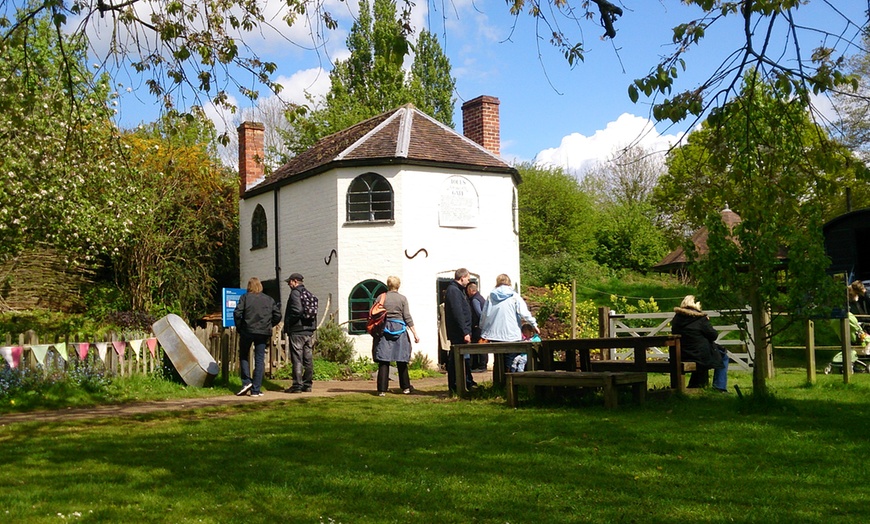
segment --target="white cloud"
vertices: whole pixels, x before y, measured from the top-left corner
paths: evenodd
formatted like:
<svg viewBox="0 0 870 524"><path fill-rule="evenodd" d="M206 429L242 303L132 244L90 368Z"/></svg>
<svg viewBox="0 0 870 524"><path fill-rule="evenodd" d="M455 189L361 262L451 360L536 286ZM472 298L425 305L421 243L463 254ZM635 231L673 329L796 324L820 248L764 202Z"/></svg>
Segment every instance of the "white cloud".
<svg viewBox="0 0 870 524"><path fill-rule="evenodd" d="M316 100L326 95L330 88L331 84L328 72L321 68L312 68L295 72L289 77L281 76L276 79L276 83L282 85L283 89L278 95L285 103L305 104L307 101L305 95L307 93L313 95Z"/></svg>
<svg viewBox="0 0 870 524"><path fill-rule="evenodd" d="M561 167L575 176L581 176L585 171L612 156L614 152L629 146L640 146L650 151L663 153L680 139L682 135L659 135L651 121L645 118L623 113L616 121L608 123L603 130L599 130L589 137L579 133L573 133L563 138L559 147L542 150L535 158L535 164Z"/></svg>

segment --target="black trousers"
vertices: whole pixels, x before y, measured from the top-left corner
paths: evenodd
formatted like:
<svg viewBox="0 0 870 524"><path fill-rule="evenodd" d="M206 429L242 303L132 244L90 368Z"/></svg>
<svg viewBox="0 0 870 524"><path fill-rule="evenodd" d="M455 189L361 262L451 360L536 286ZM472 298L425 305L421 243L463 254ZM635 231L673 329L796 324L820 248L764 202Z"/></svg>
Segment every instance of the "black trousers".
<svg viewBox="0 0 870 524"><path fill-rule="evenodd" d="M386 392L389 388L389 376L390 362L378 361L378 366L377 388L378 392ZM398 372L400 388L403 390L408 389L411 387L408 368L408 362L396 362Z"/></svg>

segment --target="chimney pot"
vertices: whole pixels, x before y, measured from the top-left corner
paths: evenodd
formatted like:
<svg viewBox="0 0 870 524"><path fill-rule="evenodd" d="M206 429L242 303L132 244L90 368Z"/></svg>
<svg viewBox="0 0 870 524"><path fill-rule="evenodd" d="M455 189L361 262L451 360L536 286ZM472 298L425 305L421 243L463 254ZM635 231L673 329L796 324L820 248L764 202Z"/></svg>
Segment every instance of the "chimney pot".
<svg viewBox="0 0 870 524"><path fill-rule="evenodd" d="M264 166L264 124L257 122L244 122L238 127L239 149L239 193L242 198L247 188L257 181L263 178L265 173Z"/></svg>
<svg viewBox="0 0 870 524"><path fill-rule="evenodd" d="M466 102L462 105L463 121L463 131L465 136L496 155L500 156L500 138L499 99L492 96L483 95Z"/></svg>

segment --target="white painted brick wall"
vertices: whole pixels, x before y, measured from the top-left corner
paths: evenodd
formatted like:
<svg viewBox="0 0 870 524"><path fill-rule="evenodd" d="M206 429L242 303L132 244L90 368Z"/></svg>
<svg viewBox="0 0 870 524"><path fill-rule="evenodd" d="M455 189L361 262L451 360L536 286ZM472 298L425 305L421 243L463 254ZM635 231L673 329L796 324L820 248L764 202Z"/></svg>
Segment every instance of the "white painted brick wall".
<svg viewBox="0 0 870 524"><path fill-rule="evenodd" d="M452 278L455 268L466 267L481 280L481 293L488 294L498 274L507 273L515 281L519 281L519 247L513 224L512 198L514 185L511 175L455 171L435 171L430 168L391 165L377 168L345 168L328 172L281 188L279 209L283 217L279 226L281 279L296 271L304 274L306 287L318 296L324 313L328 297L331 293L330 312L338 311L337 321L341 323L348 321L348 297L354 286L368 278L385 282L388 275L398 275L402 281L400 292L407 296L421 343L413 349L425 353L433 363L437 362L437 278ZM272 193L241 201L240 205L241 257L242 282L250 276L274 275ZM353 178L370 171L383 175L392 184L395 200L395 224L351 224L346 222L346 192ZM479 199L480 217L475 228L447 228L438 226L440 196L448 177L465 176L475 187ZM256 203L262 203L269 220L269 248L252 252L250 248L250 220ZM358 355L371 356L371 336L352 336ZM286 303L289 288L282 284L282 302ZM329 266L324 263L333 248L337 251ZM412 259L406 258L422 248L427 250Z"/></svg>

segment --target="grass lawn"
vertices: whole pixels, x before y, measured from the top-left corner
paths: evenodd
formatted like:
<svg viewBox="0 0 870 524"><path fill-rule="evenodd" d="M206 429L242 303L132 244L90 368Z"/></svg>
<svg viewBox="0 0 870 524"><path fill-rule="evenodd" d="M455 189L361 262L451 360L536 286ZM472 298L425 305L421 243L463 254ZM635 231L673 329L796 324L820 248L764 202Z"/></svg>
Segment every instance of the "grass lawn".
<svg viewBox="0 0 870 524"><path fill-rule="evenodd" d="M380 398L368 395L286 400L188 412L62 423L0 424L0 522L43 522L366 523L713 522L870 522L870 462L867 457L870 404L870 375L855 375L853 385L842 385L842 376L820 376L817 386L806 387L804 369L781 369L770 385L776 399L758 400L709 392L683 397L651 396L643 407L626 403L609 412L598 401L556 405L525 400L517 411L507 408L503 399L486 390L472 402L449 399L442 390ZM733 372L731 381L750 391L751 375Z"/></svg>

